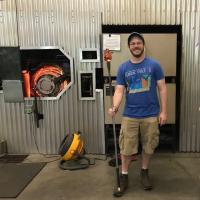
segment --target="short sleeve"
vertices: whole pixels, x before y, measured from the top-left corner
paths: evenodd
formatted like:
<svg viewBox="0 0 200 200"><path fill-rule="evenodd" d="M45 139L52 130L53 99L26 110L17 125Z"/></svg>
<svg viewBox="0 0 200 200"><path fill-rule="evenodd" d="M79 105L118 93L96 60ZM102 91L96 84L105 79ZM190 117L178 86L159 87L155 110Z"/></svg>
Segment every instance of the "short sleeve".
<svg viewBox="0 0 200 200"><path fill-rule="evenodd" d="M154 70L155 74L154 72L155 76L155 78L157 81L163 79L164 77L164 72L160 64L158 63L156 63L155 66Z"/></svg>
<svg viewBox="0 0 200 200"><path fill-rule="evenodd" d="M118 70L117 75L116 82L117 80L117 85L126 85L125 78L124 69L123 65L121 65Z"/></svg>

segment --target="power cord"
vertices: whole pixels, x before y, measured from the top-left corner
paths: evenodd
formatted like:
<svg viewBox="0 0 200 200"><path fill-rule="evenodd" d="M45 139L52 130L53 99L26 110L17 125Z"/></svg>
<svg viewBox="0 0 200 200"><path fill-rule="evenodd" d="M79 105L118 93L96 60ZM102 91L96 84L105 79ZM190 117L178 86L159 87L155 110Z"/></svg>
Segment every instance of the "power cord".
<svg viewBox="0 0 200 200"><path fill-rule="evenodd" d="M96 160L105 161L106 161L108 156L110 155L106 154L102 154L88 153L84 150L86 156L83 157L87 157L87 155L91 155L96 157L89 158L87 158L91 161L90 162L89 161L90 165L94 165L96 164ZM36 132L32 124L34 123L31 123L31 131L34 141L37 151L39 154L46 158L53 158L58 156L54 155L56 156L47 156L47 155L40 152L37 142L36 137ZM60 160L60 156L59 158L48 162L46 163L56 162L54 161ZM31 121L35 122L34 121L34 119L32 115L31 116ZM102 158L97 157L98 156L104 156L106 157L102 159Z"/></svg>
<svg viewBox="0 0 200 200"><path fill-rule="evenodd" d="M30 119L31 117L31 122L33 122L33 123L29 123L32 125L30 127L31 133L33 137L34 143L36 147L36 149L39 155L41 155L46 158L54 158L59 156L57 155L51 156L47 156L47 155L40 152L37 142L36 137L36 132L33 126L34 122L33 114L32 116L31 114ZM49 163L54 162L61 159L60 158L60 157L56 159L51 161L46 162L44 163Z"/></svg>

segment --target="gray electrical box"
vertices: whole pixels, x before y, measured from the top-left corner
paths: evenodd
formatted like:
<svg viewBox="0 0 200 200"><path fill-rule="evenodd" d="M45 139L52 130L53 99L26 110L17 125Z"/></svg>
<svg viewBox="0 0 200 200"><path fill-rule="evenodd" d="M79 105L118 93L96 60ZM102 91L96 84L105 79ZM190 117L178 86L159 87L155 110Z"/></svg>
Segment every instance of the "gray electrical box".
<svg viewBox="0 0 200 200"><path fill-rule="evenodd" d="M3 80L2 87L3 85L3 90L4 98L5 102L10 102L8 103L17 102L22 102L24 101L23 94L22 82L19 80Z"/></svg>

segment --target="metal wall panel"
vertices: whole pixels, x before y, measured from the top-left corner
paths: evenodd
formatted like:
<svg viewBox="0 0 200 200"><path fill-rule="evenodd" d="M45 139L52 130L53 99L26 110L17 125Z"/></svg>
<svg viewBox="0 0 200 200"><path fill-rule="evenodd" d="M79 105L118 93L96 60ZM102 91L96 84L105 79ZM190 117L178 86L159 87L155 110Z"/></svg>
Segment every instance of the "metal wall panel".
<svg viewBox="0 0 200 200"><path fill-rule="evenodd" d="M79 130L83 132L83 136L86 142L87 151L95 153L104 153L105 148L104 143L104 130L103 126L104 122L103 111L103 98L102 91L96 92L96 101L79 101L77 76L78 70L85 71L89 71L102 65L99 63L80 63L79 58L79 48L100 48L101 24L161 24L165 25L172 24L182 24L183 28L183 40L181 78L181 102L180 125L180 151L195 152L200 152L200 135L198 131L200 128L200 86L199 82L200 66L199 36L200 34L200 1L196 0L122 0L36 0L2 0L0 3L0 46L17 46L19 41L19 46L61 46L70 56L74 58L75 78L73 86L57 101L42 101L42 109L45 119L40 122L40 128L36 129L32 115L24 114L24 107L27 102L23 103L9 104L4 103L3 94L0 94L0 137L4 137L8 140L9 151L13 153L37 152L34 137L36 139L39 150L43 153L56 153L60 142L65 133Z"/></svg>
<svg viewBox="0 0 200 200"><path fill-rule="evenodd" d="M16 21L16 1L10 0L9 0L0 1L0 46L17 46L18 44L17 24Z"/></svg>
<svg viewBox="0 0 200 200"><path fill-rule="evenodd" d="M181 85L181 101L180 132L180 150L183 151L190 152L188 151L195 152L200 151L200 135L199 131L200 126L199 121L200 123L200 85L199 81L200 69L200 63L199 59L200 55L199 45L200 29L200 14L199 5L200 7L199 1L192 1L190 2L185 2L183 7L184 13L183 11L181 20L183 28L183 53L182 62Z"/></svg>

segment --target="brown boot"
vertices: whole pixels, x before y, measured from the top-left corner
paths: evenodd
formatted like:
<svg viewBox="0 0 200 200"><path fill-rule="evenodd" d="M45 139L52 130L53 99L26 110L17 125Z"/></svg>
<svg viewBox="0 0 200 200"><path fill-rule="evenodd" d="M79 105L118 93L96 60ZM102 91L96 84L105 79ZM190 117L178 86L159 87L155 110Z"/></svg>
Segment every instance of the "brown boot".
<svg viewBox="0 0 200 200"><path fill-rule="evenodd" d="M141 169L141 180L144 190L151 190L153 187L150 180L148 172L148 169Z"/></svg>
<svg viewBox="0 0 200 200"><path fill-rule="evenodd" d="M113 192L113 196L117 197L121 197L124 193L128 187L128 175L124 174L120 174L120 188L115 187Z"/></svg>

